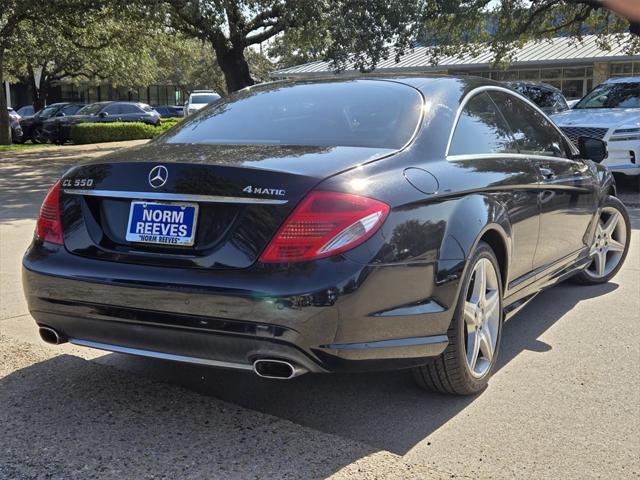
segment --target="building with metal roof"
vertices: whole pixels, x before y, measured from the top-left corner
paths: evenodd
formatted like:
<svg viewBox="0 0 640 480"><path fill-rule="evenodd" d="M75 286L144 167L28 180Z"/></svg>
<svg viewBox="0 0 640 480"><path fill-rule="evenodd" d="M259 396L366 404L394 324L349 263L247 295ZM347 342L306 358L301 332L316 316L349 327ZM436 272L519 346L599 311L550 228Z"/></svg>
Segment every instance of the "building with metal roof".
<svg viewBox="0 0 640 480"><path fill-rule="evenodd" d="M445 56L438 59L437 64L433 64L430 47L420 46L402 57L398 63L393 58L379 62L375 71L389 73L417 73L472 74L503 81L522 80L532 80L543 81L560 89L567 98L580 98L594 86L611 77L620 76L640 76L640 55L632 55L627 52L629 34L622 39L616 36L602 37L587 35L580 40L575 37L559 37L547 40L527 42L524 46L515 51L510 66L506 71L492 68L493 55L489 50L476 55ZM332 71L328 62L318 61L271 72L274 78L310 78L329 75ZM345 74L357 74L355 69L346 69ZM603 48L603 40L608 44L607 48Z"/></svg>

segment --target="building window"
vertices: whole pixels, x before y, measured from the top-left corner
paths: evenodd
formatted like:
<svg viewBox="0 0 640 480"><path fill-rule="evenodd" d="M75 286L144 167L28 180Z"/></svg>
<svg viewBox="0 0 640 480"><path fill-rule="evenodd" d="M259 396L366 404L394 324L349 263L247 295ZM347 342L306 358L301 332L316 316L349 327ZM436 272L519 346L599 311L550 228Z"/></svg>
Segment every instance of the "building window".
<svg viewBox="0 0 640 480"><path fill-rule="evenodd" d="M640 76L640 62L627 62L623 63L610 63L610 76L613 77L638 76Z"/></svg>

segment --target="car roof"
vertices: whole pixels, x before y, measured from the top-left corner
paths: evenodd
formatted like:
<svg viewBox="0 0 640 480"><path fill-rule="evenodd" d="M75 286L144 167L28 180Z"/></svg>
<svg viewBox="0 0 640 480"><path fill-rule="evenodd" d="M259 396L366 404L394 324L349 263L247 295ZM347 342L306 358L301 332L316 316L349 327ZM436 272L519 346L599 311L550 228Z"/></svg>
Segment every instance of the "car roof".
<svg viewBox="0 0 640 480"><path fill-rule="evenodd" d="M633 77L617 77L611 78L602 83L608 84L617 83L640 83L640 76L635 76Z"/></svg>

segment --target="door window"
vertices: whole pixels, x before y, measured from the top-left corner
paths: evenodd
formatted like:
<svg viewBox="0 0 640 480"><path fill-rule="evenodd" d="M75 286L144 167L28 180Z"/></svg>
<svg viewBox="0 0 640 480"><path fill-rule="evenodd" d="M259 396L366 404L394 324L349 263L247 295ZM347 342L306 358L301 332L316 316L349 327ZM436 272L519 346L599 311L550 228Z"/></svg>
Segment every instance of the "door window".
<svg viewBox="0 0 640 480"><path fill-rule="evenodd" d="M104 108L103 112L104 112L110 115L116 115L121 113L120 106L119 104L111 104Z"/></svg>
<svg viewBox="0 0 640 480"><path fill-rule="evenodd" d="M526 154L570 158L570 151L562 136L558 131L544 115L513 95L498 91L490 91L491 96L499 107L508 123L518 144L521 153Z"/></svg>
<svg viewBox="0 0 640 480"><path fill-rule="evenodd" d="M61 111L66 115L72 115L76 113L80 108L80 106L76 105L68 105L64 107L63 107Z"/></svg>
<svg viewBox="0 0 640 480"><path fill-rule="evenodd" d="M517 145L505 121L492 100L484 91L473 97L465 106L460 117L454 133L448 155L484 154L499 153L518 153Z"/></svg>
<svg viewBox="0 0 640 480"><path fill-rule="evenodd" d="M120 113L123 114L137 114L142 113L140 109L134 105L130 104L120 104Z"/></svg>

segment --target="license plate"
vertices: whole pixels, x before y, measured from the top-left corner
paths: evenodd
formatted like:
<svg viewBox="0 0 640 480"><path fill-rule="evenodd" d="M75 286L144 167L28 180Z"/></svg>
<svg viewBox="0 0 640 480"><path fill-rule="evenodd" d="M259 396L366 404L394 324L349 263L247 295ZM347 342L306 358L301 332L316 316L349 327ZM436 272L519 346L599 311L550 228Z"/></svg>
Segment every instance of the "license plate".
<svg viewBox="0 0 640 480"><path fill-rule="evenodd" d="M198 205L190 203L164 203L137 201L133 201L130 208L130 212L126 236L126 240L132 242L160 244L171 246L193 246L194 240L198 209Z"/></svg>

